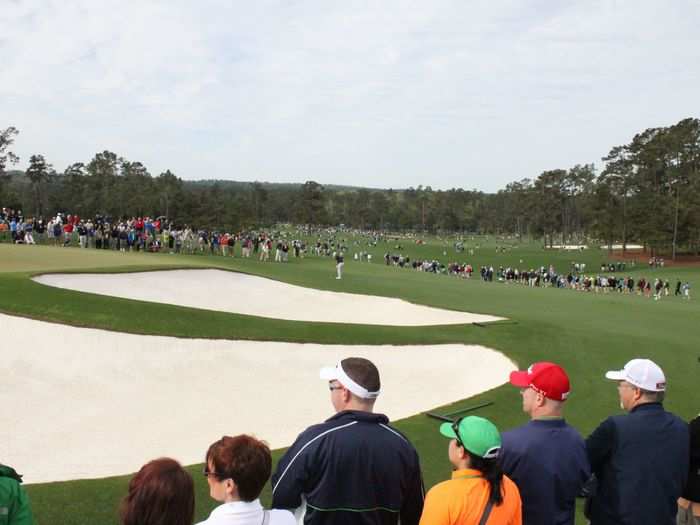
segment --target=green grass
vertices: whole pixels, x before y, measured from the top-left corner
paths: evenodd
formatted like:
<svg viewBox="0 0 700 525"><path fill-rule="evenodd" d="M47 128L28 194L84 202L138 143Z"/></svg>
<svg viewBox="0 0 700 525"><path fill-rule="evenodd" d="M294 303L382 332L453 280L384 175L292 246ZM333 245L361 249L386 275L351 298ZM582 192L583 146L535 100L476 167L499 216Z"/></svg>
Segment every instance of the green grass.
<svg viewBox="0 0 700 525"><path fill-rule="evenodd" d="M163 254L122 254L105 251L0 245L0 311L28 317L128 332L196 337L235 338L354 344L413 344L450 342L485 345L502 351L522 366L538 360L554 360L566 367L572 379L573 395L567 403L567 419L586 436L607 414L618 412L615 387L602 376L607 369L621 367L630 357L643 356L656 360L666 371L669 385L666 407L687 419L697 414L697 339L699 334L700 303L672 298L656 302L635 296L599 295L459 279L385 266L382 259L384 251L394 251L395 241L372 248L374 263L357 263L348 256L343 280L335 281L331 259L312 257L281 264L208 256L178 256ZM444 308L504 316L513 321L478 327L473 325L429 327L387 327L282 321L106 297L46 287L30 281L31 274L50 271L129 271L176 267L211 267L246 272L314 288L397 297L417 303ZM117 524L116 509L131 476L113 478L32 485L27 486L39 524ZM475 264L535 266L552 264L562 271L573 261L586 262L593 274L606 255L596 249L581 253L546 252L536 245L521 245L504 254L494 252L500 241L480 239L476 255L455 254L448 243L448 257L442 255L443 241L434 239L421 246L400 241L409 257L469 261ZM437 433L437 423L421 414L395 423L418 447L427 488L449 476L445 442ZM507 385L467 400L457 400L443 411L491 399L495 404L478 412L505 429L524 423L518 390ZM643 265L632 271L639 276L689 279L697 283L700 271L689 268L667 268L651 271ZM209 500L204 478L196 473L201 466L193 466L197 488L197 519L203 519L215 504ZM469 381L469 370L457 371L445 381ZM366 248L349 238L350 252ZM401 392L385 392L387 397ZM269 491L262 500L269 502Z"/></svg>

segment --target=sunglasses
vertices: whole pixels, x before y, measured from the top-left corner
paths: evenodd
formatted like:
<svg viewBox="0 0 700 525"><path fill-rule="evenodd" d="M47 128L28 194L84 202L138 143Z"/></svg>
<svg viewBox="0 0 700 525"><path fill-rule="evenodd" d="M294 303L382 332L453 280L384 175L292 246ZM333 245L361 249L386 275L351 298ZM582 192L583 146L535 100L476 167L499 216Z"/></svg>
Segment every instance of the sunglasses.
<svg viewBox="0 0 700 525"><path fill-rule="evenodd" d="M211 471L206 466L203 470L202 474L207 478L212 477L214 477L221 481L222 480L231 478L232 480L232 476L227 475Z"/></svg>
<svg viewBox="0 0 700 525"><path fill-rule="evenodd" d="M466 448L460 436L459 431L459 426L463 419L463 417L460 417L452 423L451 427L453 431L455 434L455 438L457 442L457 444L466 450Z"/></svg>

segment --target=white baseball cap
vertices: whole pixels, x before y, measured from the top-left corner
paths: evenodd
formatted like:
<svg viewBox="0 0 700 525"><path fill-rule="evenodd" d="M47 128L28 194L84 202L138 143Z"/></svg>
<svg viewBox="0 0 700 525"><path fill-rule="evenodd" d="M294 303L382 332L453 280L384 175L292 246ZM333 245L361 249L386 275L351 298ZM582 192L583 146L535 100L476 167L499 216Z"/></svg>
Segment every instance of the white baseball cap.
<svg viewBox="0 0 700 525"><path fill-rule="evenodd" d="M625 381L641 389L649 391L658 392L666 390L666 380L662 369L652 361L648 359L633 359L626 364L622 370L616 371L609 371L605 374L605 378L617 381Z"/></svg>

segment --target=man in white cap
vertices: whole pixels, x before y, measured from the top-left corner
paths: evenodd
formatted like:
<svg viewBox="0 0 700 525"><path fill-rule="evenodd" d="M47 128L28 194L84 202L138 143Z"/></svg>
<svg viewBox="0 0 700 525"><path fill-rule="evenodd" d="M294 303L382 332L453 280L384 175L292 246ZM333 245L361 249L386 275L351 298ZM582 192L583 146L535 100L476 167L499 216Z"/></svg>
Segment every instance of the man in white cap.
<svg viewBox="0 0 700 525"><path fill-rule="evenodd" d="M336 366L321 369L320 377L328 382L332 404L337 414L320 424L314 425L303 431L280 460L272 477L273 508L293 509L298 519L307 525L343 524L354 525L417 525L423 508L424 491L417 452L411 444L400 432L389 426L387 416L373 413L375 400L380 395L380 378L376 366L367 359L351 357L341 360Z"/></svg>
<svg viewBox="0 0 700 525"><path fill-rule="evenodd" d="M591 468L597 479L597 489L592 498L589 515L592 525L674 525L678 507L676 502L682 493L688 473L689 451L689 436L688 425L678 417L664 410L662 404L666 388L666 379L660 367L649 359L632 359L622 370L606 372L606 378L617 381L621 408L629 414L608 417L585 441Z"/></svg>

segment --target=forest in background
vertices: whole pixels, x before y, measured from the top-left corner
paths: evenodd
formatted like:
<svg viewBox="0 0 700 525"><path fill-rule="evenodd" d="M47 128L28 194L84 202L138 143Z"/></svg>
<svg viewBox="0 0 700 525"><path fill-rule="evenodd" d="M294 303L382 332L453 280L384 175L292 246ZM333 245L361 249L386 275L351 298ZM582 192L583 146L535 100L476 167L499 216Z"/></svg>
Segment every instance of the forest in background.
<svg viewBox="0 0 700 525"><path fill-rule="evenodd" d="M544 171L535 178L519 178L494 194L458 188L434 191L430 186L404 189L377 189L322 185L312 180L297 184L211 180L186 181L169 170L154 176L142 162L129 160L111 151L97 152L89 162L76 162L58 172L40 152L30 157L26 172L10 169L19 160L11 149L20 132L14 127L0 128L0 206L23 210L25 217L48 217L58 212L76 213L83 217L99 215L116 218L138 216L164 216L177 223L194 227L235 231L287 223L337 226L388 231L453 232L508 235L541 239L545 245L576 243L595 238L606 244L642 243L654 253L700 253L700 119L688 118L668 127L649 128L635 135L628 144L614 146L602 160L602 169L598 172L593 163Z"/></svg>

